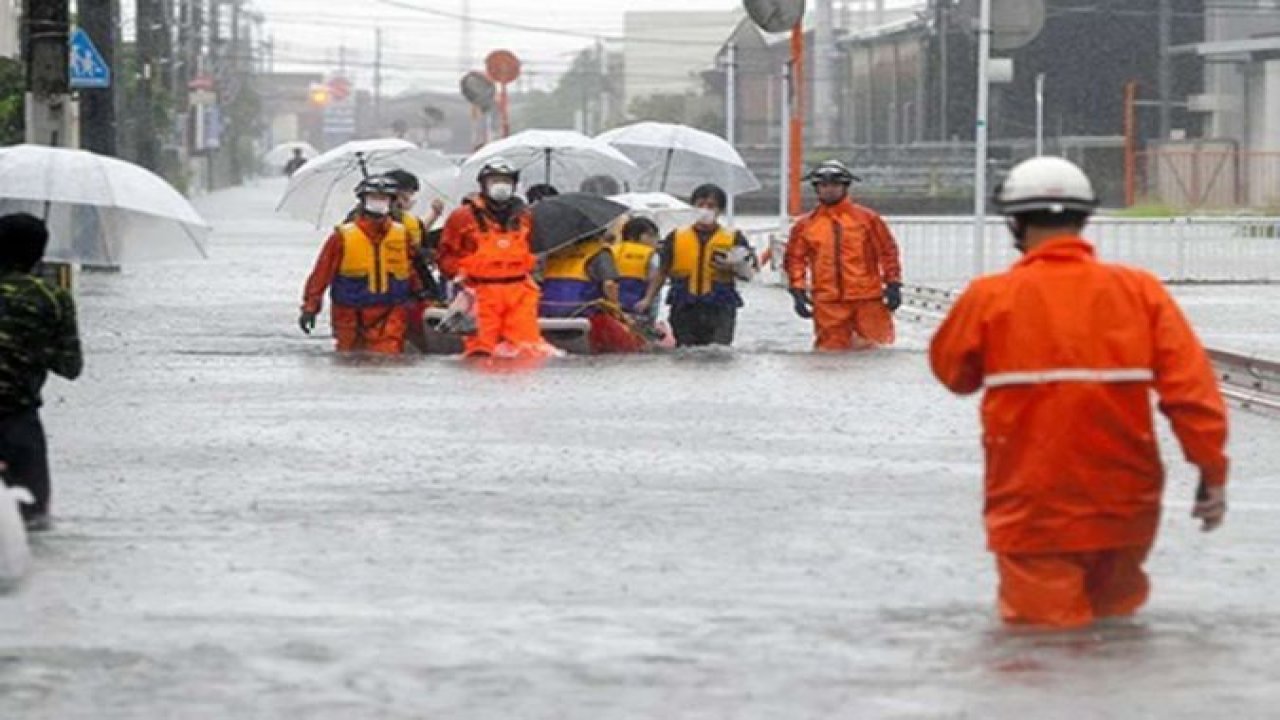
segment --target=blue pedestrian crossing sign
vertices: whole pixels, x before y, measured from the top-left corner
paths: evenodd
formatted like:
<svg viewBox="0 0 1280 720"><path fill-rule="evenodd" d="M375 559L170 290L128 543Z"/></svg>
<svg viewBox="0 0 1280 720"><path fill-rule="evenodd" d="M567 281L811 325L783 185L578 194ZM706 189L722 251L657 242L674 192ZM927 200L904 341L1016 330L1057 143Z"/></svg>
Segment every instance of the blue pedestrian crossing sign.
<svg viewBox="0 0 1280 720"><path fill-rule="evenodd" d="M87 33L82 28L75 28L70 39L70 49L69 70L71 87L81 89L100 89L109 88L111 84L111 70Z"/></svg>

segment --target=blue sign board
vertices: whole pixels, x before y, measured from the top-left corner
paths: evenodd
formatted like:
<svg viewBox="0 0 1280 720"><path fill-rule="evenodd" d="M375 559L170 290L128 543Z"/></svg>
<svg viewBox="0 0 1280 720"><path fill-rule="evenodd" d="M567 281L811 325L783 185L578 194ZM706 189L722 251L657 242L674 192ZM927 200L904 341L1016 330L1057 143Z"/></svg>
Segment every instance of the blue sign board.
<svg viewBox="0 0 1280 720"><path fill-rule="evenodd" d="M102 89L109 88L111 84L111 69L88 35L80 28L75 28L70 39L70 49L69 70L71 87L81 89Z"/></svg>

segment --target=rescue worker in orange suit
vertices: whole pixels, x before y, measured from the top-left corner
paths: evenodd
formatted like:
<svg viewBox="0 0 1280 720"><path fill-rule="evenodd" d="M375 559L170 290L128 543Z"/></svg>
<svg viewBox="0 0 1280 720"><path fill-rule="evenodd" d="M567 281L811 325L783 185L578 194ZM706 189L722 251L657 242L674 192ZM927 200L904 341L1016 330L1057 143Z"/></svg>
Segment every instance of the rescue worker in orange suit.
<svg viewBox="0 0 1280 720"><path fill-rule="evenodd" d="M901 305L901 268L897 244L887 226L876 212L852 202L848 188L857 178L839 160L829 160L817 166L806 178L813 183L820 205L793 225L786 249L784 265L796 314L805 319L812 318L815 330L815 348L824 351L840 351L892 344L896 338L892 313Z"/></svg>
<svg viewBox="0 0 1280 720"><path fill-rule="evenodd" d="M1146 602L1150 585L1142 566L1154 541L1160 517L1163 474L1148 395L1154 390L1187 459L1199 468L1200 488L1192 513L1208 531L1221 525L1226 511L1226 412L1209 358L1179 308L1158 280L1142 270L1099 262L1081 232L1097 202L1089 180L1079 168L1060 158L1039 157L1017 165L995 192L995 200L1024 256L1006 272L976 279L955 304L932 341L930 356L933 373L951 391L965 395L985 388L982 411L986 469L984 510L989 549L995 554L999 580L999 609L1004 621L1060 628L1084 626L1099 618L1130 615Z"/></svg>
<svg viewBox="0 0 1280 720"><path fill-rule="evenodd" d="M748 242L741 232L721 226L717 220L728 201L724 190L713 184L704 184L693 191L690 202L699 210L699 219L692 225L681 228L668 235L659 251L659 266L643 298L635 303L635 312L647 314L666 280L672 280L666 301L670 307L669 320L678 346L683 347L732 344L735 334L737 313L743 302L736 288L736 279L749 279L755 272L757 260Z"/></svg>
<svg viewBox="0 0 1280 720"><path fill-rule="evenodd" d="M477 332L465 339L465 351L468 356L491 356L504 340L519 351L543 352L545 348L538 325L539 290L531 275L537 260L530 250L531 217L524 202L514 194L520 175L513 165L500 158L493 158L480 170L477 177L482 192L468 197L448 218L442 235L437 261L442 273L475 295Z"/></svg>
<svg viewBox="0 0 1280 720"><path fill-rule="evenodd" d="M338 227L325 243L305 286L299 326L308 335L314 329L325 289L329 289L331 297L331 319L337 350L341 352L363 350L386 354L398 354L403 351L406 329L406 305L412 301L418 285L412 269L410 241L405 227L392 218L396 185L382 176L364 180L357 189L361 209L356 219Z"/></svg>

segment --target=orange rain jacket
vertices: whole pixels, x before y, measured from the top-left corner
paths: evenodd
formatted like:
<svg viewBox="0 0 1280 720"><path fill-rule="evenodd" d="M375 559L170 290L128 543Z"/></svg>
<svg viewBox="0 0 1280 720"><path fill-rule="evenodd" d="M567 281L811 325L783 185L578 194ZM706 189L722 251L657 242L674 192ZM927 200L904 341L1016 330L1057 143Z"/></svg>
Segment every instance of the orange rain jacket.
<svg viewBox="0 0 1280 720"><path fill-rule="evenodd" d="M492 232L519 231L527 238L532 228L532 216L523 204L513 207L508 218L508 227L504 228L499 220L489 208L483 195L475 194L466 198L461 205L450 214L443 229L437 255L437 265L446 277L455 278L462 270L462 260L476 252L480 235Z"/></svg>
<svg viewBox="0 0 1280 720"><path fill-rule="evenodd" d="M901 268L898 248L890 231L878 214L845 198L842 202L831 206L821 204L793 225L784 260L784 266L791 288L810 289L814 303L881 299L885 283L901 282Z"/></svg>
<svg viewBox="0 0 1280 720"><path fill-rule="evenodd" d="M1096 262L1092 247L1079 237L1062 237L1031 250L1007 272L978 279L961 296L932 340L930 355L934 375L951 390L964 395L986 387L981 409L986 461L986 519L989 547L997 553L1073 552L1146 545L1154 541L1159 516L1163 477L1148 394L1154 389L1189 462L1199 467L1206 483L1224 484L1227 476L1225 408L1209 358L1173 299L1156 278L1140 270Z"/></svg>

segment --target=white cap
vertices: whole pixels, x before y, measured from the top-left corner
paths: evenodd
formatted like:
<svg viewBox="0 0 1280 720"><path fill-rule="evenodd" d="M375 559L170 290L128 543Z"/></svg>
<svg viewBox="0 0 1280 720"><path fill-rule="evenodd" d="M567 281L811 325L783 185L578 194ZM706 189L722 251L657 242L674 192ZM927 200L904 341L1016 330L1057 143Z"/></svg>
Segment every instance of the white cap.
<svg viewBox="0 0 1280 720"><path fill-rule="evenodd" d="M1023 161L1013 168L1003 182L996 187L993 196L993 202L1000 213L1006 215L1037 211L1060 213L1070 211L1092 213L1098 205L1098 199L1087 176L1078 166L1062 158L1042 156Z"/></svg>

